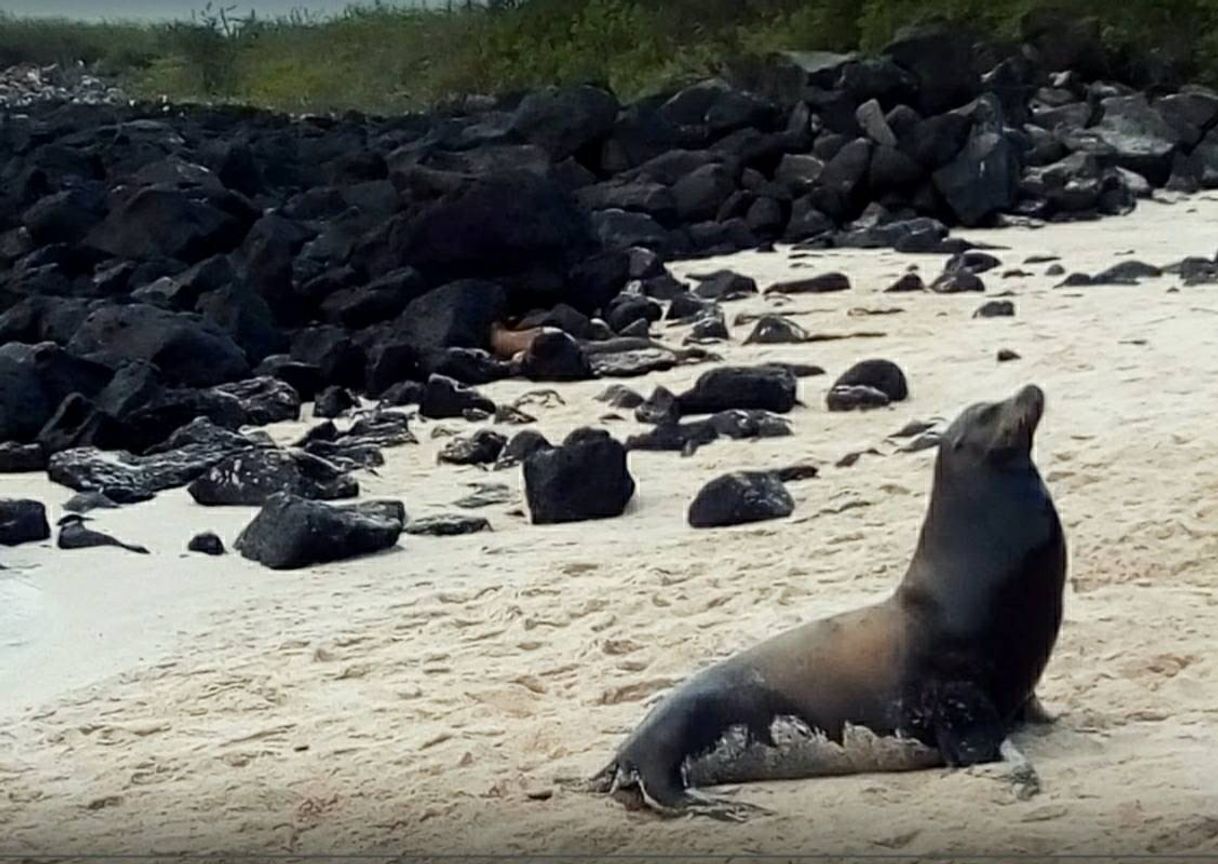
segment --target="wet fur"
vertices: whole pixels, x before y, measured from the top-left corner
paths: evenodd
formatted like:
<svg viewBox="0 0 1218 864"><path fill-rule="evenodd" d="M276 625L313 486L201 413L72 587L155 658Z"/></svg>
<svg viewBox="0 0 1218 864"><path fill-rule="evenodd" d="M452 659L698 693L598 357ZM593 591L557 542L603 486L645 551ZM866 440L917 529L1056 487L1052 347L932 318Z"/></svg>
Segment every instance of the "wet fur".
<svg viewBox="0 0 1218 864"><path fill-rule="evenodd" d="M1066 560L1065 540L1054 506L1030 458L1032 438L1043 407L1043 394L1027 387L1007 402L971 406L947 431L940 448L931 500L911 565L894 595L875 605L798 627L694 675L651 711L592 784L601 791L635 797L659 812L678 812L701 804L692 788L725 783L982 763L1013 756L1006 735L1022 721L1043 721L1044 712L1032 693L1053 648L1061 622Z"/></svg>

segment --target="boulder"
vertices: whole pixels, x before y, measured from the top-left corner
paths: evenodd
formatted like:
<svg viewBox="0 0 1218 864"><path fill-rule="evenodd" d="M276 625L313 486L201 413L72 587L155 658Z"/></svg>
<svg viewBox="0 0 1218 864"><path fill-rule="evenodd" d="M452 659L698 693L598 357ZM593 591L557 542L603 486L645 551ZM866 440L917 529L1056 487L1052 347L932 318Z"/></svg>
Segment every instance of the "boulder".
<svg viewBox="0 0 1218 864"><path fill-rule="evenodd" d="M213 556L223 556L226 550L222 541L214 532L203 532L192 537L187 546L188 551Z"/></svg>
<svg viewBox="0 0 1218 864"><path fill-rule="evenodd" d="M696 414L711 414L731 409L761 410L787 414L797 403L797 378L785 369L767 366L746 367L726 366L710 370L701 375L690 390L678 397L681 414L685 416Z"/></svg>
<svg viewBox="0 0 1218 864"><path fill-rule="evenodd" d="M438 455L438 462L458 465L482 465L496 462L507 443L507 437L492 430L482 429L467 437L453 438Z"/></svg>
<svg viewBox="0 0 1218 864"><path fill-rule="evenodd" d="M554 524L615 517L621 515L635 491L635 483L628 469L626 449L606 432L584 428L571 432L561 447L535 450L524 462L525 493L533 524Z"/></svg>
<svg viewBox="0 0 1218 864"><path fill-rule="evenodd" d="M794 511L794 501L781 480L773 472L739 471L718 477L707 484L700 490L688 509L688 523L695 528L707 528L731 526L787 517Z"/></svg>
<svg viewBox="0 0 1218 864"><path fill-rule="evenodd" d="M280 492L271 496L251 523L242 532L234 545L242 556L276 570L295 569L368 555L396 546L407 518L401 502L373 502L343 507L305 499Z"/></svg>
<svg viewBox="0 0 1218 864"><path fill-rule="evenodd" d="M575 155L606 138L612 132L619 110L617 99L607 91L589 86L551 87L531 92L523 98L513 115L511 129L523 139L540 146L556 161Z"/></svg>
<svg viewBox="0 0 1218 864"><path fill-rule="evenodd" d="M141 304L123 306L106 306L92 313L80 326L67 348L75 356L91 357L115 367L134 360L155 364L167 383L197 387L206 387L241 379L249 373L247 357L227 333L193 315L172 312Z"/></svg>
<svg viewBox="0 0 1218 864"><path fill-rule="evenodd" d="M13 342L0 346L0 442L31 443L69 395L76 393L95 397L108 383L112 373L101 365L72 356L54 344L44 343L34 345Z"/></svg>
<svg viewBox="0 0 1218 864"><path fill-rule="evenodd" d="M14 546L32 542L40 542L49 539L51 535L44 505L38 501L26 500L0 499L0 545Z"/></svg>
<svg viewBox="0 0 1218 864"><path fill-rule="evenodd" d="M420 406L420 414L431 419L444 419L464 416L467 410L474 410L494 414L495 404L474 390L463 386L454 380L440 375L431 375L427 381Z"/></svg>
<svg viewBox="0 0 1218 864"><path fill-rule="evenodd" d="M360 492L358 483L330 462L308 453L268 448L257 448L235 454L218 461L190 483L187 490L196 503L206 506L261 506L275 492L286 492L298 497L316 500L334 500L355 497Z"/></svg>

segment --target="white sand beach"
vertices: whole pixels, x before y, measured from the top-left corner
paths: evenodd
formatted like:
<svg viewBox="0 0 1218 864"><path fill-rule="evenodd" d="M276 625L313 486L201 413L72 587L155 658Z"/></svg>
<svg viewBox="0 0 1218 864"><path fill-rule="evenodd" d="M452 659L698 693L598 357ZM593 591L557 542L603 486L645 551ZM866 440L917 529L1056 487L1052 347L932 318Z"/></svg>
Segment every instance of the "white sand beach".
<svg viewBox="0 0 1218 864"><path fill-rule="evenodd" d="M1144 201L1133 216L1042 228L961 233L996 246L1005 268L985 274L988 295L882 294L911 263L933 279L945 258L876 251L752 254L675 265L678 274L729 267L767 283L837 269L854 281L849 293L789 298L781 307L812 333L884 332L884 337L765 347L741 345L752 325L732 326L733 342L717 349L732 364L776 360L821 364L829 374L802 380L791 438L714 442L687 459L675 453L631 453L638 494L621 519L537 528L524 517L520 474L438 465L436 429L473 429L465 421L415 422L420 445L387 450L384 469L358 475L366 498L401 498L412 517L444 512L475 483L508 483L519 500L482 509L494 532L446 539L406 537L390 554L281 574L230 555L218 560L184 553L192 534L215 529L229 546L253 510L200 508L180 489L138 506L94 513L99 528L154 550L146 558L108 549L62 552L47 544L0 550L0 774L0 852L8 854L153 852L406 853L781 853L885 854L1218 853L1218 286L1181 287L1173 275L1126 287L1056 288L1043 263L1024 267L1033 277L1000 278L1031 255L1059 254L1068 272L1095 272L1129 256L1158 265L1218 251L1218 199L1196 197L1169 205ZM1064 630L1039 692L1058 724L1020 736L1044 789L1028 802L1015 799L1000 766L748 785L729 793L775 812L740 824L654 818L557 782L594 773L663 691L695 670L790 625L880 599L896 585L912 551L929 489L934 451L901 454L887 437L911 420L953 416L973 401L1006 397L1026 382L1041 385L1049 399L1035 454L1067 528L1071 559ZM798 507L790 519L712 532L688 528L685 509L703 483L728 470L799 463L821 465L819 478L790 485ZM893 359L909 376L910 400L870 413L829 414L825 390L856 359ZM600 425L622 438L642 428L631 417L599 423L605 380L556 387L565 403L526 407L552 441L581 425ZM44 500L54 520L71 493L40 475L0 476L0 495ZM656 383L681 389L708 367L690 366L626 383L647 394ZM1017 317L977 320L971 314L986 298L1011 290ZM509 380L481 389L500 403L540 387ZM779 306L760 297L725 305L729 317ZM852 468L834 467L844 454L871 448ZM659 327L662 340L679 344L687 329ZM273 430L286 441L308 426L303 423ZM1023 359L998 364L999 348L1014 349Z"/></svg>

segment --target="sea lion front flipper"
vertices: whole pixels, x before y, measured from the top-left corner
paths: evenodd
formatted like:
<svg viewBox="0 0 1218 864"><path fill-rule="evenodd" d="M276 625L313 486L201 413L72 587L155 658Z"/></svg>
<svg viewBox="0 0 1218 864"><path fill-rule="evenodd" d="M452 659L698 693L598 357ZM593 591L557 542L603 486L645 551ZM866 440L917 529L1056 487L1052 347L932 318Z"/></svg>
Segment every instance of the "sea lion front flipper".
<svg viewBox="0 0 1218 864"><path fill-rule="evenodd" d="M1009 778L1013 786L1016 797L1020 800L1027 800L1039 793L1041 788L1038 775L1031 763L1019 749L1012 739L1007 737L1000 746L1000 753L1004 762L1010 766Z"/></svg>
<svg viewBox="0 0 1218 864"><path fill-rule="evenodd" d="M1001 758L1001 746L1007 735L999 713L987 695L973 682L962 680L941 683L930 689L933 696L934 733L938 749L948 767L963 767L997 761Z"/></svg>

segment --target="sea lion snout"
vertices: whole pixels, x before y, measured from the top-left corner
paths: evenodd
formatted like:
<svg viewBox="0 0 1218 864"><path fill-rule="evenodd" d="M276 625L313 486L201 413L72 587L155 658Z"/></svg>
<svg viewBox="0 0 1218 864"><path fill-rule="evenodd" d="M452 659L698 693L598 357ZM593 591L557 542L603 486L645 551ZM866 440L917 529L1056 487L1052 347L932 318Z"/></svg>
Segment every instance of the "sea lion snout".
<svg viewBox="0 0 1218 864"><path fill-rule="evenodd" d="M1014 446L1029 451L1044 410L1045 396L1043 390L1035 385L1026 385L1002 405L999 439L1000 446Z"/></svg>

